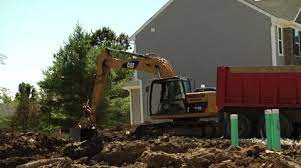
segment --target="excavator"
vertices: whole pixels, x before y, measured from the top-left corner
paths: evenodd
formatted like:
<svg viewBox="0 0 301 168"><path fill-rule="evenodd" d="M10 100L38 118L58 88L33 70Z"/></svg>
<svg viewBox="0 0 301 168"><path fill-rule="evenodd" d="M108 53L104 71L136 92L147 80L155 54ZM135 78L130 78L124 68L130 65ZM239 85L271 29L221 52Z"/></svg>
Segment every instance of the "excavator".
<svg viewBox="0 0 301 168"><path fill-rule="evenodd" d="M92 134L96 127L97 119L101 118L105 115L102 109L102 103L104 96L104 92L111 69L118 69L123 68L129 70L133 70L156 74L157 78L151 80L151 84L147 87L148 101L148 113L151 119L151 120L162 121L161 123L157 124L143 124L137 127L136 132L139 135L147 133L151 133L154 129L159 129L164 131L171 132L182 135L189 135L207 137L216 136L219 129L217 124L218 112L216 104L216 94L214 89L203 88L192 91L190 80L184 77L178 77L174 68L166 59L155 54L145 54L145 55L106 48L102 50L96 64L96 72L94 76L94 83L91 90L92 92L92 96L83 107L84 111L84 114L78 125L81 131L81 139L88 139ZM116 54L120 54L125 55L121 58L116 56ZM167 120L170 122L162 122Z"/></svg>

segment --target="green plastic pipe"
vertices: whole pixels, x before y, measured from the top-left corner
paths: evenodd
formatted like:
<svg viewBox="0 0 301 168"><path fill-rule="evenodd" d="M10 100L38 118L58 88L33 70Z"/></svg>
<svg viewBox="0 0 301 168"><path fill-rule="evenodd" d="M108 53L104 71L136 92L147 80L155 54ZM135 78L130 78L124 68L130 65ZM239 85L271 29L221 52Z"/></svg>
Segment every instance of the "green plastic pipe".
<svg viewBox="0 0 301 168"><path fill-rule="evenodd" d="M230 115L231 125L231 145L234 146L238 147L239 145L238 129L238 115L236 114L232 114Z"/></svg>
<svg viewBox="0 0 301 168"><path fill-rule="evenodd" d="M280 124L279 113L279 109L273 109L272 112L272 117L271 115L272 121L272 133L273 139L272 137L273 149L275 150L279 150L281 149L280 134Z"/></svg>
<svg viewBox="0 0 301 168"><path fill-rule="evenodd" d="M268 150L272 150L273 146L272 141L272 133L271 122L271 118L272 110L268 109L266 110L265 111L265 124L266 134L267 144L267 148Z"/></svg>

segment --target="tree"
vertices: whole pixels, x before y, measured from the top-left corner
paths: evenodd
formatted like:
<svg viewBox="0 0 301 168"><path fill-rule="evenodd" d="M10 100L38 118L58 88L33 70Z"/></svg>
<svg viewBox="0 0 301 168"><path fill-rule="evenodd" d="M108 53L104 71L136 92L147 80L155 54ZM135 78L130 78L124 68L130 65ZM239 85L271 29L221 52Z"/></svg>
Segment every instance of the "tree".
<svg viewBox="0 0 301 168"><path fill-rule="evenodd" d="M38 124L37 119L38 121L39 110L37 100L37 93L35 88L31 85L23 82L19 84L18 91L16 94L15 98L17 102L17 107L15 115L13 116L12 123L14 127L22 127L20 128L24 130L26 129L35 128Z"/></svg>
<svg viewBox="0 0 301 168"><path fill-rule="evenodd" d="M15 104L10 95L9 94L9 90L5 88L1 88L0 86L0 128L8 128L10 126L11 116L14 114L15 110Z"/></svg>
<svg viewBox="0 0 301 168"><path fill-rule="evenodd" d="M82 105L87 99L90 89L89 89L93 82L93 75L95 72L96 60L102 47L108 47L125 50L129 49L130 45L129 46L128 36L121 34L118 36L109 28L105 27L90 33L85 32L79 25L76 25L73 33L69 37L68 41L60 48L58 52L54 54L54 58L53 65L43 72L45 77L39 84L43 92L42 101L42 111L50 116L52 125L60 125L64 127L71 127L78 121L82 114ZM104 107L108 109L112 106L113 98L120 96L126 100L128 96L127 92L121 89L121 85L132 76L132 72L127 72L120 70L115 70L109 78L109 86L107 90L106 98ZM114 111L123 110L123 109L117 107Z"/></svg>
<svg viewBox="0 0 301 168"><path fill-rule="evenodd" d="M130 45L128 40L129 38L128 36L122 33L118 36L108 27L103 27L103 28L96 30L93 34L92 32L91 40L91 44L93 47L98 46L102 46L109 47L121 50L126 50L130 48Z"/></svg>
<svg viewBox="0 0 301 168"><path fill-rule="evenodd" d="M75 120L79 117L82 106L83 97L85 97L88 90L86 86L90 83L92 79L86 74L90 74L86 68L87 59L86 55L91 48L90 41L90 35L84 32L81 27L77 24L73 34L69 38L65 45L59 49L58 53L54 54L54 58L53 65L48 70L44 71L45 79L39 83L40 86L45 94L43 99L44 104L43 109L51 113L50 116L54 116L54 122L59 122L56 124L60 124L60 119L63 119L66 124L67 124ZM55 119L58 117L58 120Z"/></svg>
<svg viewBox="0 0 301 168"><path fill-rule="evenodd" d="M12 99L10 95L9 97L9 90L5 88L0 87L0 104L7 104L12 102Z"/></svg>

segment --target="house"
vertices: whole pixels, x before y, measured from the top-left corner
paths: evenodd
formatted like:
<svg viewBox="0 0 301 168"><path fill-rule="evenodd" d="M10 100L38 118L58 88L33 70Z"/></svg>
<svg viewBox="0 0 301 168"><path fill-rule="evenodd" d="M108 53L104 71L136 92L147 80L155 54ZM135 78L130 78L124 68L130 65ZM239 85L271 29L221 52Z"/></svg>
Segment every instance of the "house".
<svg viewBox="0 0 301 168"><path fill-rule="evenodd" d="M179 76L183 76L191 78L193 87L199 87L202 83L211 86L215 86L216 78L216 67L221 65L240 66L271 65L280 65L301 64L301 47L300 43L301 17L301 0L196 0L169 0L162 8L130 37L135 46L135 52L140 53L156 53L168 59L174 66ZM131 124L137 124L142 123L150 119L147 117L148 107L147 102L148 96L145 89L153 75L140 72L136 72L135 80L131 81L126 87L131 93Z"/></svg>

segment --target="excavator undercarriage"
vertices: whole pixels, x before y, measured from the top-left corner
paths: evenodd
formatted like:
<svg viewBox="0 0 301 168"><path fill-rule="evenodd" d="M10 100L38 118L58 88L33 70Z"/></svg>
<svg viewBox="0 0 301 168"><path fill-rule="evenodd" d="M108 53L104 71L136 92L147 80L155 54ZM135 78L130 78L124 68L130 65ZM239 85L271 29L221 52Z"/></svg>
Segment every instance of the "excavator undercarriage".
<svg viewBox="0 0 301 168"><path fill-rule="evenodd" d="M145 124L139 125L136 129L134 133L136 137L144 137L161 136L165 134L171 135L184 136L192 137L205 138L217 138L221 136L222 134L218 122L213 120L208 121L194 120L190 120L166 122L154 124Z"/></svg>

